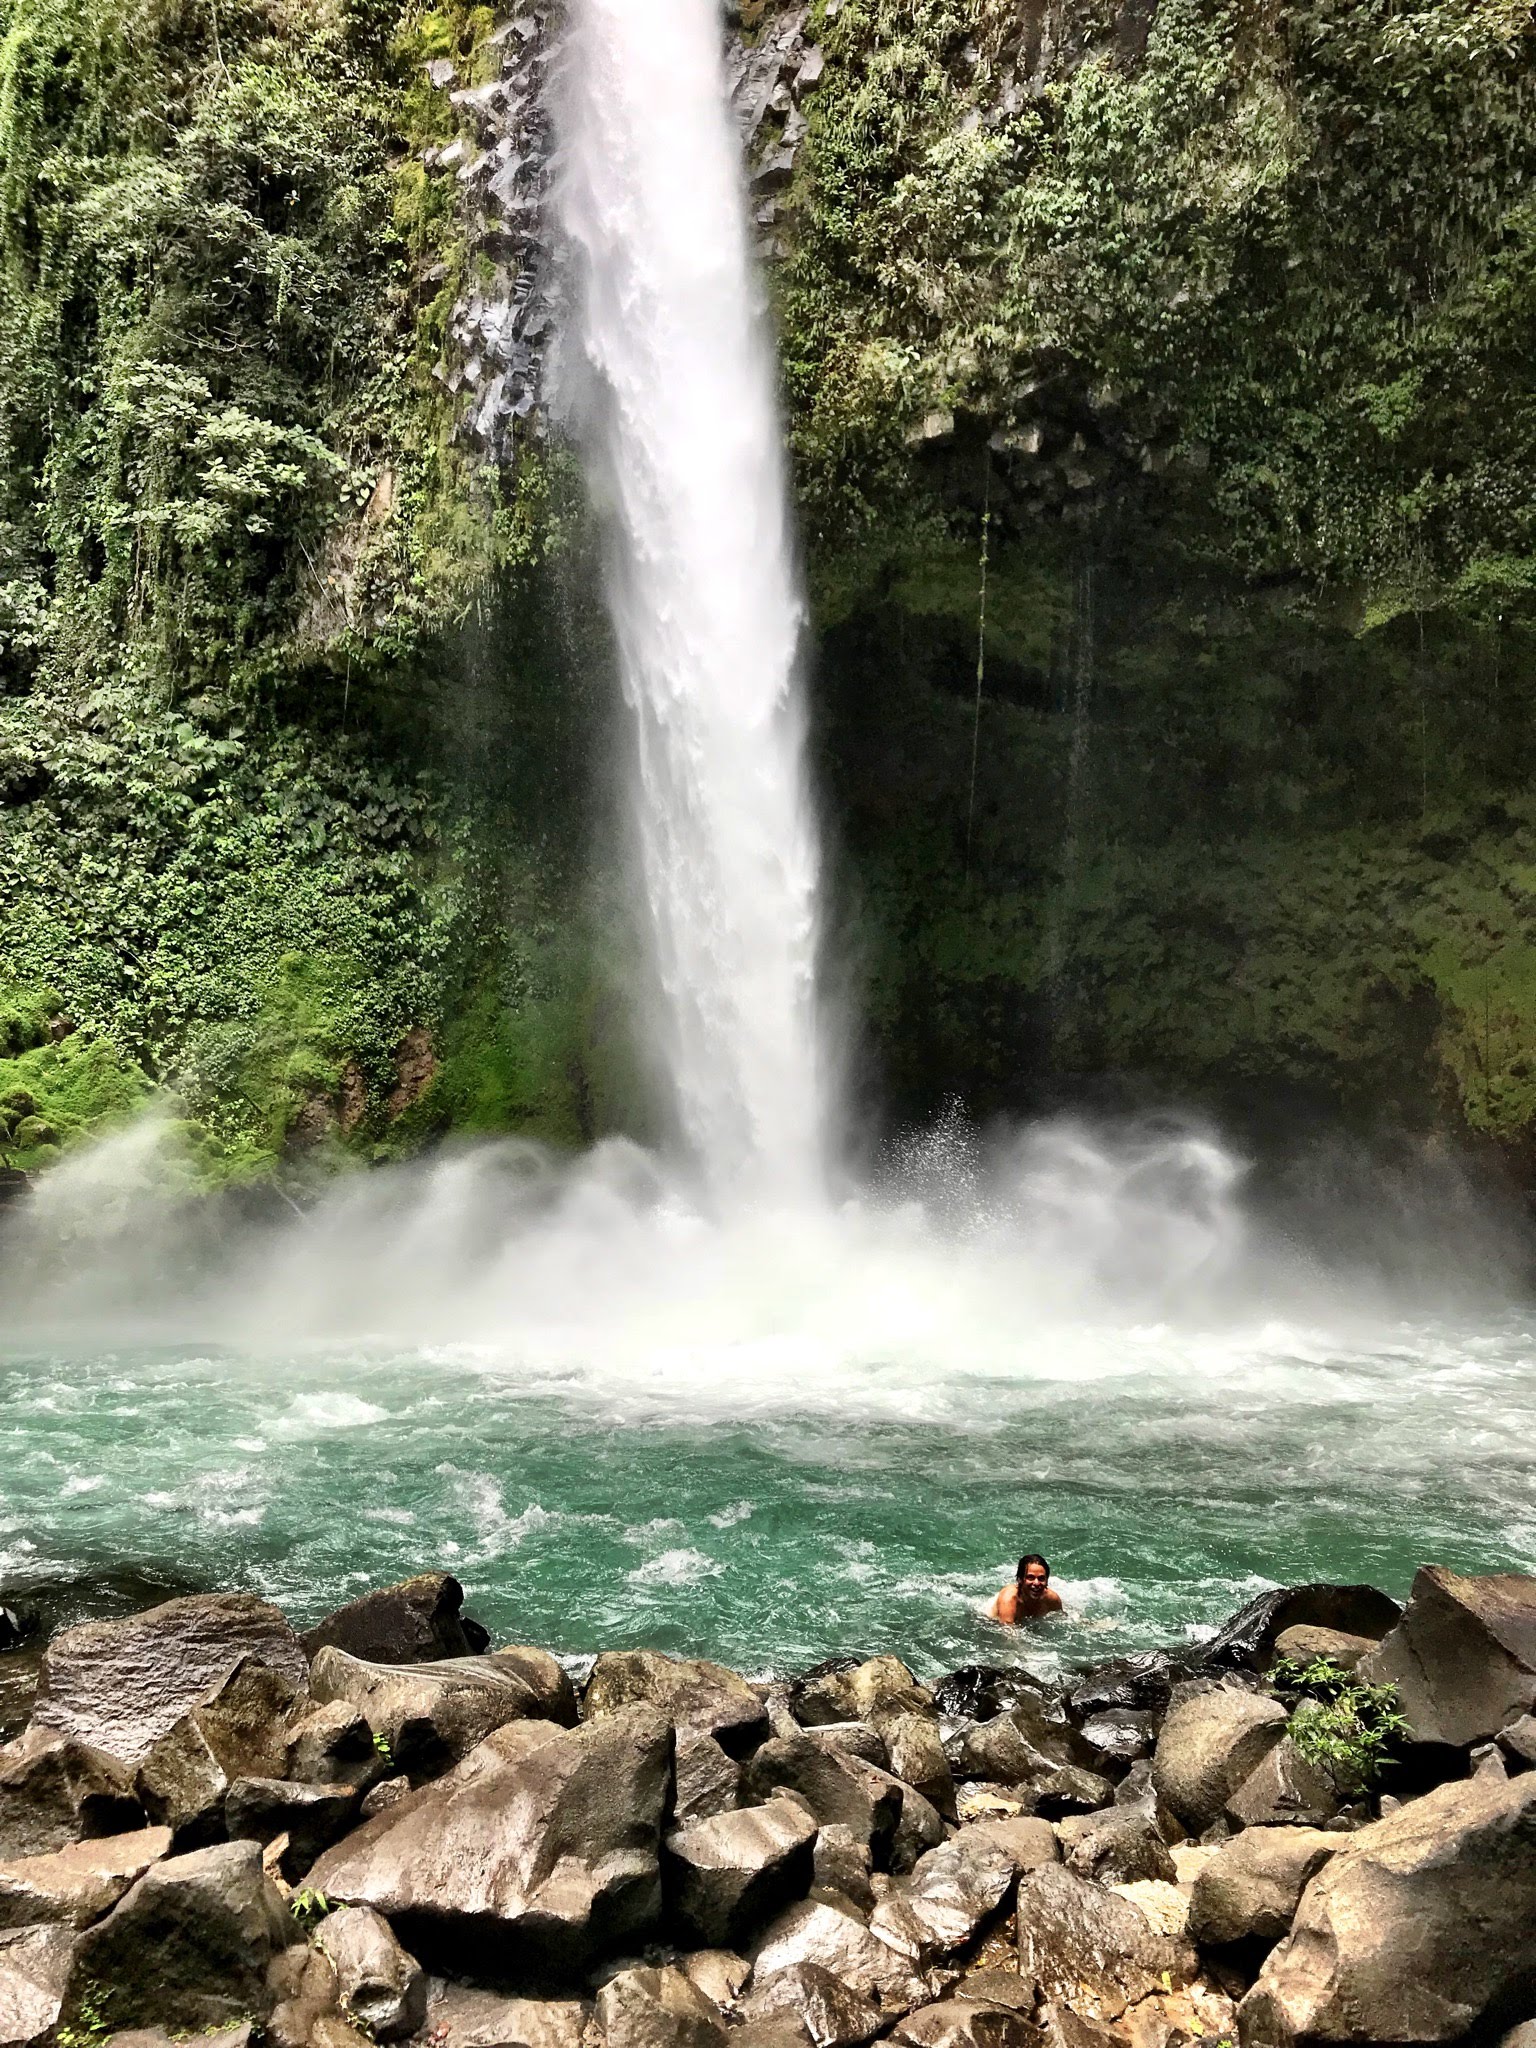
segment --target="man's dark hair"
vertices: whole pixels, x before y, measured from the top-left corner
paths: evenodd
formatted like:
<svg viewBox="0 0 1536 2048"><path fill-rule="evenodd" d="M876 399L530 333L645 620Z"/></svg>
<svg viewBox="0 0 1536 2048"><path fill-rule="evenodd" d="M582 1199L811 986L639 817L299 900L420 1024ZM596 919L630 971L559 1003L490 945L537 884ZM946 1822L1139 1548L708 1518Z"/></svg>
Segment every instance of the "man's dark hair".
<svg viewBox="0 0 1536 2048"><path fill-rule="evenodd" d="M1037 1553L1031 1553L1020 1558L1017 1569L1017 1578L1022 1581L1029 1566L1038 1565L1043 1568L1048 1579L1050 1575L1050 1567L1046 1558Z"/></svg>

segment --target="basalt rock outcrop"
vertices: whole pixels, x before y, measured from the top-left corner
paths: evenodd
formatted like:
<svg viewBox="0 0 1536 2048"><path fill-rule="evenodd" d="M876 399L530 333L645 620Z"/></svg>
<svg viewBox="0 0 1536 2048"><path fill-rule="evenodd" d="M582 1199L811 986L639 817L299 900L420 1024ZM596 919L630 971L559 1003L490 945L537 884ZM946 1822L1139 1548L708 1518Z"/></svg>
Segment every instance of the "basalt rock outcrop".
<svg viewBox="0 0 1536 2048"><path fill-rule="evenodd" d="M1259 2048L1492 2040L1536 2017L1536 1762L1523 1621L1532 1581L1464 1579L1428 1570L1403 1616L1352 1588L1269 1595L1217 1635L1220 1657L1153 1652L1058 1681L974 1667L929 1690L893 1657L825 1666L797 1681L754 1684L718 1665L631 1650L600 1657L580 1698L556 1660L532 1649L394 1662L356 1656L334 1637L392 1651L452 1649L456 1594L440 1574L366 1597L302 1640L275 1611L237 1597L180 1603L49 1646L52 1685L28 1731L0 1753L0 2048L56 2048L62 2034L144 2048L215 2030L231 2045L257 2026L268 2048L364 2048L367 2040L459 2048L852 2048L885 2036L909 2048L1169 2048L1208 2038ZM1374 1786L1337 1786L1287 1675L1264 1676L1289 1639L1313 1659L1338 1646L1337 1670L1400 1668L1410 1736Z"/></svg>

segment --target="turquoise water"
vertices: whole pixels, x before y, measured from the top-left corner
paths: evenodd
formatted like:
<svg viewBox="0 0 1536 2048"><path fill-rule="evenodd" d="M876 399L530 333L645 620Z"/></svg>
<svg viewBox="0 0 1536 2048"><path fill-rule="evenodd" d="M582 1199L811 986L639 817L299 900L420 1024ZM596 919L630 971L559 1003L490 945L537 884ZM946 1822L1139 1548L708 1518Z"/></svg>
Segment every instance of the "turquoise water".
<svg viewBox="0 0 1536 2048"><path fill-rule="evenodd" d="M926 1673L1000 1655L1006 1638L976 1613L1024 1546L1049 1553L1072 1615L1030 1647L1041 1662L1179 1638L1218 1620L1264 1583L1320 1577L1368 1578L1401 1595L1417 1562L1437 1558L1467 1569L1536 1565L1536 1336L1527 1322L1478 1331L1418 1328L1346 1357L1320 1355L1281 1333L1170 1375L1167 1335L1116 1333L1123 1370L1093 1381L986 1378L946 1392L871 1365L863 1402L702 1419L647 1399L641 1412L616 1412L600 1382L556 1384L502 1362L435 1352L310 1351L281 1360L169 1352L14 1358L4 1365L0 1586L130 1563L203 1583L258 1588L307 1621L366 1586L439 1564L460 1574L474 1610L496 1633L575 1653L633 1642L714 1656L754 1671L800 1667L832 1652L898 1650Z"/></svg>
<svg viewBox="0 0 1536 2048"><path fill-rule="evenodd" d="M1313 1578L1369 1579L1400 1595L1423 1560L1468 1570L1536 1567L1536 1323L1498 1233L1439 1187L1429 1205L1385 1185L1317 1210L1310 1240L1258 1218L1239 1162L1204 1136L1093 1133L1068 1125L1024 1135L1000 1163L945 1154L836 1212L709 1220L623 1148L570 1168L512 1146L347 1185L289 1230L188 1255L188 1216L146 1193L143 1134L62 1174L24 1226L0 1241L0 1594L72 1575L141 1569L181 1583L253 1587L308 1622L364 1587L432 1567L453 1568L492 1631L575 1655L630 1643L716 1656L751 1671L794 1669L833 1653L896 1650L926 1674L1023 1649L978 1612L1025 1548L1049 1555L1070 1614L1027 1641L1034 1662L1096 1657L1209 1629L1262 1585Z"/></svg>

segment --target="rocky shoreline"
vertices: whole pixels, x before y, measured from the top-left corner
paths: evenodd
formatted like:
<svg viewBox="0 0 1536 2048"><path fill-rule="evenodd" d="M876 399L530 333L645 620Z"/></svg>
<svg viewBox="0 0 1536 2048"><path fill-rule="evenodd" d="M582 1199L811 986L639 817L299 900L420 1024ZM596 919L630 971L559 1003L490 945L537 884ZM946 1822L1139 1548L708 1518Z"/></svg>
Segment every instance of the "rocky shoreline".
<svg viewBox="0 0 1536 2048"><path fill-rule="evenodd" d="M487 1645L445 1573L371 1593L301 1636L274 1606L241 1593L179 1597L132 1617L66 1627L41 1652L30 1720L0 1754L0 2048L147 2048L198 2035L300 2048L411 2041L433 2048L850 2048L882 2038L906 2048L1193 2048L1193 2043L1494 2042L1536 2048L1536 1578L1423 1568L1405 1610L1369 1587L1307 1586L1261 1595L1204 1645L1119 1659L1050 1684L1021 1669L969 1668L926 1688L895 1657L835 1661L793 1679L756 1684L720 1666L636 1649L600 1655L581 1689L547 1651Z"/></svg>

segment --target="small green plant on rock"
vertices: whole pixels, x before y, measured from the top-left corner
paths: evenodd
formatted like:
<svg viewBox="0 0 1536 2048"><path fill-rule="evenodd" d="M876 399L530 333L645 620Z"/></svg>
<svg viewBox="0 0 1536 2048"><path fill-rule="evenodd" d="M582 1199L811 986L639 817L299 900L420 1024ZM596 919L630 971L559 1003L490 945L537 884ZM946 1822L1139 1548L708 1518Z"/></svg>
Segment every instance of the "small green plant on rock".
<svg viewBox="0 0 1536 2048"><path fill-rule="evenodd" d="M332 1903L322 1891L304 1888L295 1893L289 1904L290 1913L307 1937L333 1909Z"/></svg>
<svg viewBox="0 0 1536 2048"><path fill-rule="evenodd" d="M372 1735L373 1746L384 1764L393 1770L394 1760L391 1746L387 1738L382 1732L374 1731Z"/></svg>
<svg viewBox="0 0 1536 2048"><path fill-rule="evenodd" d="M1324 1657L1304 1662L1281 1658L1269 1674L1276 1692L1294 1699L1289 1728L1290 1740L1301 1757L1326 1773L1345 1797L1358 1797L1372 1790L1392 1761L1392 1750L1407 1728L1395 1686L1367 1684Z"/></svg>
<svg viewBox="0 0 1536 2048"><path fill-rule="evenodd" d="M74 2023L61 2028L56 2036L58 2048L100 2048L113 2030L105 2010L110 1994L104 1987L90 1981L82 1990Z"/></svg>

